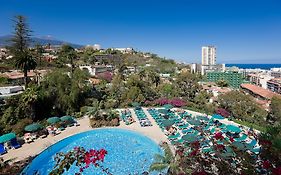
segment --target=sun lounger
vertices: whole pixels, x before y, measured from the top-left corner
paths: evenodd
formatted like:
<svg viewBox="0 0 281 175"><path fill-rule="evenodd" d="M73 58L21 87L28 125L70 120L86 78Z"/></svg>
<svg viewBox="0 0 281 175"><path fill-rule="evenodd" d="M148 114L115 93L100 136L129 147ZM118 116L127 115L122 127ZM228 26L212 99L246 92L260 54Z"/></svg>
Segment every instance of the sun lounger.
<svg viewBox="0 0 281 175"><path fill-rule="evenodd" d="M7 153L7 152L3 144L1 142L0 144L0 155Z"/></svg>
<svg viewBox="0 0 281 175"><path fill-rule="evenodd" d="M14 139L13 139L10 141L12 148L16 149L21 147L21 146L17 141L15 137Z"/></svg>
<svg viewBox="0 0 281 175"><path fill-rule="evenodd" d="M178 132L177 134L168 136L168 139L175 139L180 137L180 134Z"/></svg>
<svg viewBox="0 0 281 175"><path fill-rule="evenodd" d="M207 153L214 152L212 148L210 147L204 147L206 148L202 148L202 152L205 153Z"/></svg>
<svg viewBox="0 0 281 175"><path fill-rule="evenodd" d="M244 133L241 137L237 138L235 138L235 141L243 141L247 139L249 137L245 134Z"/></svg>

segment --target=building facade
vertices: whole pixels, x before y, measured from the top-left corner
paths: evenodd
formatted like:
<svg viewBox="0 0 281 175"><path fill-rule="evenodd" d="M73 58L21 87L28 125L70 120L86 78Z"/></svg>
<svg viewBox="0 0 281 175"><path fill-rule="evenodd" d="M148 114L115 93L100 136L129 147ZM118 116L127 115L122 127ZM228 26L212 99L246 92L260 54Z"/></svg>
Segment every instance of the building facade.
<svg viewBox="0 0 281 175"><path fill-rule="evenodd" d="M277 78L281 78L281 71L272 71L271 74L272 77Z"/></svg>
<svg viewBox="0 0 281 175"><path fill-rule="evenodd" d="M207 78L209 82L218 82L219 80L223 80L227 82L230 87L235 88L239 88L240 86L243 82L243 77L241 73L235 72L207 72Z"/></svg>
<svg viewBox="0 0 281 175"><path fill-rule="evenodd" d="M212 46L203 46L202 49L202 65L216 65L216 47Z"/></svg>
<svg viewBox="0 0 281 175"><path fill-rule="evenodd" d="M254 74L248 74L247 76L247 80L256 85L261 87L265 89L267 89L267 82L273 78L275 78L267 74L261 73L256 73Z"/></svg>
<svg viewBox="0 0 281 175"><path fill-rule="evenodd" d="M279 94L281 94L281 78L275 78L273 79L272 79L268 81L267 82L267 88L270 90Z"/></svg>

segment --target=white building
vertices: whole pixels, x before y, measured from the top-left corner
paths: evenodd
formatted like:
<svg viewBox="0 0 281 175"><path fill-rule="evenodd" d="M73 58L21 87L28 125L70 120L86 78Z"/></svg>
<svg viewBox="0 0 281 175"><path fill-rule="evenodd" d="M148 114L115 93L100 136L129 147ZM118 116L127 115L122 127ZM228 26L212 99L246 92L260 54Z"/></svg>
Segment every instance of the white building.
<svg viewBox="0 0 281 175"><path fill-rule="evenodd" d="M216 47L214 46L203 46L202 49L202 65L216 65Z"/></svg>
<svg viewBox="0 0 281 175"><path fill-rule="evenodd" d="M101 45L97 44L93 44L95 45L87 45L86 48L92 48L94 50L101 50Z"/></svg>
<svg viewBox="0 0 281 175"><path fill-rule="evenodd" d="M134 49L130 47L126 48L112 48L112 50L116 50L121 52L122 53L133 53Z"/></svg>
<svg viewBox="0 0 281 175"><path fill-rule="evenodd" d="M251 73L253 74L248 74L247 77L248 80L254 84L261 87L265 89L267 89L267 82L272 79L275 78L269 75L267 74L269 73Z"/></svg>

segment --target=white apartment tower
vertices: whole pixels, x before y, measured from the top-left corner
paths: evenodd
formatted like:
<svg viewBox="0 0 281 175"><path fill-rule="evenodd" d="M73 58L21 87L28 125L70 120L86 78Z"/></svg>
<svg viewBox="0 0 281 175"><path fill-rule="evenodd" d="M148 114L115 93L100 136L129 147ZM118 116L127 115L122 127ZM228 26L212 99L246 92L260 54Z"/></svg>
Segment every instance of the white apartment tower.
<svg viewBox="0 0 281 175"><path fill-rule="evenodd" d="M203 46L202 49L202 65L216 65L216 47L214 46Z"/></svg>

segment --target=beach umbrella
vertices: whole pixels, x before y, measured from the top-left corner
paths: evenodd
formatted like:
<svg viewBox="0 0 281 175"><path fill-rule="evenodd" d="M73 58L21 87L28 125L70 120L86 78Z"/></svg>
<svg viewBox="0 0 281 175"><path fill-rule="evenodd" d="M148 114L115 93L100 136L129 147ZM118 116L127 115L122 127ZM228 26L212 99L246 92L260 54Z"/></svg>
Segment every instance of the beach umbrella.
<svg viewBox="0 0 281 175"><path fill-rule="evenodd" d="M173 105L169 104L165 104L163 107L168 110L173 108Z"/></svg>
<svg viewBox="0 0 281 175"><path fill-rule="evenodd" d="M238 127L234 125L228 125L227 124L226 129L230 132L240 133L241 131L242 130Z"/></svg>
<svg viewBox="0 0 281 175"><path fill-rule="evenodd" d="M174 124L174 121L170 120L163 120L162 123L164 127L166 127L170 126Z"/></svg>
<svg viewBox="0 0 281 175"><path fill-rule="evenodd" d="M57 123L61 121L59 117L50 117L52 118L48 118L47 121L49 124L53 124Z"/></svg>
<svg viewBox="0 0 281 175"><path fill-rule="evenodd" d="M209 121L209 118L204 116L198 116L197 119L200 120Z"/></svg>
<svg viewBox="0 0 281 175"><path fill-rule="evenodd" d="M158 109L158 113L159 112L163 114L168 114L168 110L166 109Z"/></svg>
<svg viewBox="0 0 281 175"><path fill-rule="evenodd" d="M64 116L59 119L62 121L68 121L73 122L74 120L72 116Z"/></svg>
<svg viewBox="0 0 281 175"><path fill-rule="evenodd" d="M198 140L197 136L193 134L187 134L183 136L182 135L182 139L190 143Z"/></svg>
<svg viewBox="0 0 281 175"><path fill-rule="evenodd" d="M211 117L214 119L220 120L224 119L224 117L220 115L216 114L215 114Z"/></svg>
<svg viewBox="0 0 281 175"><path fill-rule="evenodd" d="M7 133L9 134L5 134L0 137L0 143L3 143L11 140L15 138L16 138L16 137L15 133Z"/></svg>
<svg viewBox="0 0 281 175"><path fill-rule="evenodd" d="M243 143L236 141L232 143L234 146L240 150L245 150L246 147Z"/></svg>
<svg viewBox="0 0 281 175"><path fill-rule="evenodd" d="M202 123L198 120L187 120L188 123L192 125L200 125Z"/></svg>
<svg viewBox="0 0 281 175"><path fill-rule="evenodd" d="M24 129L25 131L32 132L39 130L43 128L41 124L35 123L31 123L33 124L27 125Z"/></svg>

